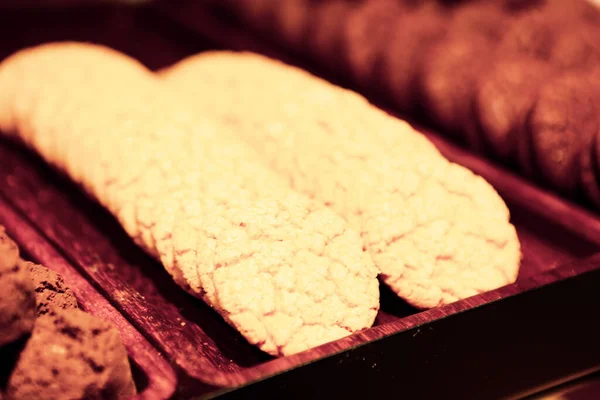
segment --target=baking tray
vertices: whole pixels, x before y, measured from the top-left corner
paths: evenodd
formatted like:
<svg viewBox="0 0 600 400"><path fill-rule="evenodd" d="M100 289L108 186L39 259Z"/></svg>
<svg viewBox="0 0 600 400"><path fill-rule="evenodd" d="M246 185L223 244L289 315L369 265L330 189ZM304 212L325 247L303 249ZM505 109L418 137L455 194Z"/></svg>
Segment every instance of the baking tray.
<svg viewBox="0 0 600 400"><path fill-rule="evenodd" d="M163 268L137 248L111 216L66 179L20 145L0 139L0 181L3 215L17 215L47 247L55 249L73 269L73 275L99 291L138 331L176 367L178 397L269 398L290 398L389 397L390 392L410 398L498 398L524 395L600 369L600 329L595 323L600 297L594 293L600 285L600 237L600 217L539 188L481 158L467 152L424 128L420 128L448 158L473 170L491 182L508 203L523 247L524 261L517 283L439 308L419 312L382 288L381 310L373 328L293 356L274 359L253 348L204 303L188 295L176 286ZM156 60L157 52L177 48L179 58L199 50L192 45L182 51L181 41L203 43L203 48L248 49L287 59L276 48L264 44L193 3L177 3L177 9L166 3L138 17L156 22L156 14L178 22L163 26L162 47L141 48L123 45L113 34L95 39L130 53L153 67L164 66ZM35 256L36 241L19 234L21 227L8 217L8 229L28 252ZM77 39L81 37L67 31L62 37ZM179 31L183 25L191 29L184 35ZM158 392L147 398L161 398Z"/></svg>

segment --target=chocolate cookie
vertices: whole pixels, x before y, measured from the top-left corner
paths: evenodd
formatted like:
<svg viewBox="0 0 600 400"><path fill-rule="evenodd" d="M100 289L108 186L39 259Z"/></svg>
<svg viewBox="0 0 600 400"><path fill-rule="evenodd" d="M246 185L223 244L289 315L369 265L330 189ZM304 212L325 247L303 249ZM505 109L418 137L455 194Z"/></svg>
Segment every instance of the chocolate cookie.
<svg viewBox="0 0 600 400"><path fill-rule="evenodd" d="M544 60L548 60L554 43L561 32L565 30L567 25L567 21L553 21L545 12L536 10L535 12L528 12L513 21L511 27L503 38L498 48L498 52L503 55L518 55L527 56Z"/></svg>
<svg viewBox="0 0 600 400"><path fill-rule="evenodd" d="M386 88L389 96L399 111L408 112L414 111L419 101L419 93L416 81L423 67L424 56L429 48L446 34L448 23L448 17L442 9L432 3L404 14L392 31L386 47L377 62L376 77L379 81L378 85Z"/></svg>
<svg viewBox="0 0 600 400"><path fill-rule="evenodd" d="M54 316L47 315L39 317L31 336L20 356L16 366L9 379L6 392L8 399L25 399L42 398L47 399L116 398L134 395L136 390L132 377L126 350L121 342L118 331L108 323L79 310L57 310Z"/></svg>
<svg viewBox="0 0 600 400"><path fill-rule="evenodd" d="M274 32L285 45L292 47L296 52L304 49L302 45L305 35L306 27L311 16L309 0L287 0L285 1L279 1L274 4L273 19Z"/></svg>
<svg viewBox="0 0 600 400"><path fill-rule="evenodd" d="M580 177L581 191L586 198L596 207L600 209L600 178L597 159L596 161L595 150L597 146L597 135L593 135L583 146L580 159Z"/></svg>
<svg viewBox="0 0 600 400"><path fill-rule="evenodd" d="M484 71L479 81L475 98L475 105L476 115L482 130L483 138L487 149L493 154L506 161L513 161L516 157L517 135L522 134L525 120L535 100L540 85L551 76L553 69L546 63L532 58L516 56L493 63L490 68Z"/></svg>
<svg viewBox="0 0 600 400"><path fill-rule="evenodd" d="M517 162L521 175L528 178L533 181L538 181L540 177L539 169L536 163L531 137L530 120L532 111L530 108L525 115L525 124L522 126L517 126L517 130L514 136L516 139L517 155Z"/></svg>
<svg viewBox="0 0 600 400"><path fill-rule="evenodd" d="M376 0L364 2L349 14L345 22L342 43L342 48L347 70L350 77L363 88L368 87L374 72L376 61L388 44L388 39L395 26L399 23L400 16L404 11L396 0Z"/></svg>
<svg viewBox="0 0 600 400"><path fill-rule="evenodd" d="M455 9L452 14L450 29L453 33L475 34L483 36L492 42L497 42L502 38L509 26L510 16L498 2L480 1L478 2L469 2L462 4Z"/></svg>
<svg viewBox="0 0 600 400"><path fill-rule="evenodd" d="M430 113L430 117L448 133L464 138L465 134L464 123L472 118L472 104L476 91L476 83L479 77L492 62L490 55L494 44L482 36L467 35L456 33L448 36L430 48L423 63L424 67L418 80L426 109Z"/></svg>
<svg viewBox="0 0 600 400"><path fill-rule="evenodd" d="M582 76L580 72L562 74L546 83L541 89L530 118L530 125L533 150L543 178L555 188L567 193L574 193L577 187L579 172L579 159L584 146L590 143L590 138L597 134L599 127L598 108L593 94L588 88L589 84Z"/></svg>
<svg viewBox="0 0 600 400"><path fill-rule="evenodd" d="M54 315L56 309L78 309L77 299L69 287L65 283L63 277L49 269L39 265L21 260L20 263L21 267L29 270L31 279L33 283L36 296L37 310L37 316L48 315Z"/></svg>
<svg viewBox="0 0 600 400"><path fill-rule="evenodd" d="M308 52L312 57L316 61L323 65L331 71L338 71L343 64L341 60L342 46L342 38L346 17L356 5L351 2L343 0L334 0L332 1L314 2L311 6L310 14L311 16L307 24L306 43Z"/></svg>
<svg viewBox="0 0 600 400"><path fill-rule="evenodd" d="M563 49L569 45L560 45L561 38L575 27L584 30L597 24L593 22L595 12L590 13L588 6L579 1L567 2L560 0L548 0L525 12L521 13L511 24L499 47L499 52L503 54L521 54L552 62L554 56L559 62L561 57L557 57L555 47L559 44L558 48ZM564 65L570 63L563 61Z"/></svg>
<svg viewBox="0 0 600 400"><path fill-rule="evenodd" d="M227 1L228 5L247 26L260 33L269 33L272 28L273 13L275 7L278 2L277 0L230 0L232 1Z"/></svg>
<svg viewBox="0 0 600 400"><path fill-rule="evenodd" d="M33 327L35 319L35 298L33 289L28 270L19 264L19 251L16 244L9 238L4 229L4 227L0 226L0 347L16 340L22 336L30 332Z"/></svg>
<svg viewBox="0 0 600 400"><path fill-rule="evenodd" d="M550 51L548 58L550 63L560 69L581 68L592 67L600 64L600 28L591 26L586 24L579 24L579 25L567 28L561 35L557 37Z"/></svg>

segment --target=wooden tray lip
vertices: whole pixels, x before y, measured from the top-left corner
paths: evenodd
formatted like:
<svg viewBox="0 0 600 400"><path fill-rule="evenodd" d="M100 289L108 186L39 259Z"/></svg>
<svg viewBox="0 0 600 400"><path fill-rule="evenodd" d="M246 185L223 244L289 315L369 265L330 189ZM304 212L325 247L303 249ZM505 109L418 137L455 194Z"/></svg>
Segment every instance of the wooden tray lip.
<svg viewBox="0 0 600 400"><path fill-rule="evenodd" d="M294 386L301 388L303 380L308 376L306 370L313 374L317 371L325 374L339 364L343 364L343 361L356 362L360 364L366 360L367 369L373 368L371 363L377 360L378 365L380 359L382 362L390 361L393 366L397 365L399 370L412 368L410 364L386 350L398 347L398 342L410 346L413 341L418 341L417 335L421 337L419 328L385 337L385 342L375 342L362 346L354 346L355 353L344 352L344 354L337 354L318 360L311 364L306 364L300 368L291 370L286 373L278 374L268 377L272 379L260 379L240 386L236 388L224 388L209 394L203 398L242 398L249 393L245 389L260 387L274 399L273 395L279 392L289 393L293 391ZM482 306L493 308L501 314L500 320L506 330L500 329L504 332L508 331L519 332L519 326L513 324L514 320L506 311L510 309L518 314L517 318L523 318L523 310L526 310L527 320L531 321L530 315L535 315L534 309L552 310L543 303L547 300L566 299L572 308L574 306L580 309L575 314L581 315L582 309L585 314L584 320L579 319L580 323L588 322L588 315L593 309L588 303L580 304L582 294L590 301L591 296L595 293L595 287L589 282L595 283L600 282L600 268L597 267L599 261L599 254L588 258L594 266L586 272L563 279L558 280L552 284L542 286L539 293L532 293L534 290L528 290L510 298L510 302L498 302ZM600 365L596 356L593 364L588 361L583 364L567 364L569 371L561 376L552 371L550 375L538 376L532 381L517 383L510 388L510 395L497 396L491 398L512 398L517 399L524 398L551 386L600 370ZM426 335L436 332L439 341L439 333L442 325L453 324L452 318L462 317L463 322L460 326L464 325L465 320L473 321L473 317L469 317L468 313L479 314L479 321L482 314L494 318L494 314L482 308L474 307L465 314L461 313L453 315L445 319L440 319L423 326L422 333ZM443 381L448 377L446 373L442 376L439 371L433 376L428 375L421 364L420 371L425 377L416 385L410 383L406 386L411 387L413 393L421 393L421 385L434 383L432 379L439 378L441 385L448 384ZM510 357L510 362L504 359L503 364L511 370L514 358L520 354L519 350L515 353L511 351L515 342L505 340L499 336L494 336L494 332L489 332L492 340L498 340L509 347L506 352ZM317 378L318 382L326 386L326 393L331 394L333 388L338 388L345 385L344 375L332 371L334 376L337 375L335 384L330 385L327 379L321 379L321 374ZM562 325L568 327L571 343L583 343L587 346L593 346L596 342L590 339L590 335L586 335L587 339L582 342L577 340L578 336L578 329L573 329L574 325ZM475 371L470 371L470 374L459 379L448 379L454 382L460 382L463 387L470 388L469 381ZM425 353L426 363L435 363L436 353ZM573 287L581 287L581 284L594 289L573 293ZM550 328L546 322L544 330L534 330L537 335L545 335ZM397 390L397 386L387 383L383 385L386 391ZM445 361L446 369L455 363L457 354L455 354L449 366L447 356ZM358 390L362 390L360 383L351 383L349 386ZM509 371L505 371L508 375L520 382L520 376L516 376ZM560 337L550 334L556 344L560 345ZM318 386L309 381L310 390L318 390ZM390 364L384 376L390 379ZM571 264L577 265L583 262L565 263L565 267ZM582 352L587 352L580 347L573 353ZM537 362L538 368L545 370L544 365ZM482 353L474 353L469 353L476 358ZM250 389L250 393L261 393L255 389ZM549 321L547 313L542 321ZM463 339L460 344L470 346ZM345 372L351 372L354 368L346 368ZM531 326L529 326L529 336L531 340ZM573 302L568 300L575 298L580 299ZM466 398L471 398L473 393L469 393ZM362 373L368 373L363 366ZM263 382L273 382L270 386ZM557 291L561 292L561 296L557 296ZM586 325L591 329L595 325ZM345 390L346 396L348 396L348 390ZM286 385L290 383L292 389ZM599 304L595 299L594 304ZM526 372L521 368L521 373ZM555 320L551 318L553 325ZM373 353L371 349L377 349ZM598 354L597 350L592 354ZM533 357L529 361L537 359ZM593 330L598 331L596 326ZM430 338L429 343L433 344ZM454 321L454 326L458 325ZM354 374L355 379L358 374ZM572 287L566 290L568 286Z"/></svg>
<svg viewBox="0 0 600 400"><path fill-rule="evenodd" d="M38 231L37 227L10 204L0 191L0 220L5 222L7 231L17 233L10 236L16 241L20 248L25 250L36 258L41 254L46 254L46 258L51 258L54 266L59 265L59 269L65 269L79 277L77 285L81 287L82 283L86 290L86 297L92 295L94 301L102 310L99 314L109 313L118 316L120 329L124 327L126 331L121 331L123 343L128 345L128 354L147 377L148 383L144 390L128 398L133 399L168 399L173 397L177 389L177 378L174 370L170 364L164 359L148 352L151 348L155 353L159 353L126 318L117 310L109 302L90 282L85 279L71 263L63 257L62 252L55 244ZM149 361L153 363L152 367L161 372L155 374L147 369ZM143 362L139 362L141 358L145 358ZM102 314L97 316L102 318Z"/></svg>
<svg viewBox="0 0 600 400"><path fill-rule="evenodd" d="M600 269L600 252L582 261L568 263L551 270L530 277L520 282L509 285L440 307L427 310L384 324L372 327L335 341L290 356L274 359L238 372L225 373L210 383L227 388L244 385L276 375L291 369L360 347L365 346L380 340L411 330L416 330L438 320L452 317L480 307L491 307L496 303L510 297L517 296L528 291L544 290L545 287L568 279L572 279Z"/></svg>

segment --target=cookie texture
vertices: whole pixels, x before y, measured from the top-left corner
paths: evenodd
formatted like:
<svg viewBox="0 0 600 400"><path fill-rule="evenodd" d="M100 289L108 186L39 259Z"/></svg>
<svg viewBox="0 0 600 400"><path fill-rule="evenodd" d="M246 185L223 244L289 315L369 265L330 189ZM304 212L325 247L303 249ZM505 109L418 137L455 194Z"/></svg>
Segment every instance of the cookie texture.
<svg viewBox="0 0 600 400"><path fill-rule="evenodd" d="M20 267L28 270L34 287L37 307L37 316L47 315L45 314L54 315L56 309L78 309L78 303L73 291L66 285L62 276L51 270L43 266L25 261L19 260Z"/></svg>
<svg viewBox="0 0 600 400"><path fill-rule="evenodd" d="M590 203L596 207L600 207L600 176L598 173L598 161L595 156L595 152L597 137L597 135L587 138L587 140L582 147L581 156L579 160L579 177L581 185L581 191Z"/></svg>
<svg viewBox="0 0 600 400"><path fill-rule="evenodd" d="M427 112L446 132L459 136L464 135L463 129L465 124L472 119L472 105L476 88L476 81L483 71L490 65L491 61L486 55L495 44L484 36L464 35L457 32L439 41L429 49L424 57L423 68L418 79Z"/></svg>
<svg viewBox="0 0 600 400"><path fill-rule="evenodd" d="M443 11L434 3L427 2L424 6L411 9L401 15L397 24L393 27L384 49L379 58L376 66L377 78L381 83L374 83L385 89L394 104L401 112L412 112L416 110L422 97L416 82L423 68L425 55L428 49L444 37L447 31L448 19Z"/></svg>
<svg viewBox="0 0 600 400"><path fill-rule="evenodd" d="M28 269L23 267L19 262L19 251L17 246L8 236L5 231L4 227L0 226L0 347L18 339L32 330L35 319L35 299L33 287L30 278Z"/></svg>
<svg viewBox="0 0 600 400"><path fill-rule="evenodd" d="M533 150L542 175L548 183L564 192L573 193L578 189L578 180L574 178L579 175L581 154L591 145L593 136L598 135L600 126L598 117L600 110L600 67L592 71L575 71L557 76L545 84L540 90L537 100L533 107L530 118L530 126Z"/></svg>
<svg viewBox="0 0 600 400"><path fill-rule="evenodd" d="M135 394L136 390L131 374L126 351L120 340L118 331L107 323L79 310L60 310L54 315L48 315L38 318L31 337L23 350L9 379L6 391L6 398L12 400L42 398L50 400L57 399L108 398L124 398Z"/></svg>
<svg viewBox="0 0 600 400"><path fill-rule="evenodd" d="M388 43L387 40L404 11L399 2L394 0L374 0L363 2L352 10L346 18L343 31L342 46L345 63L349 75L353 80L364 88L368 88L371 82L377 59Z"/></svg>
<svg viewBox="0 0 600 400"><path fill-rule="evenodd" d="M303 49L303 42L306 33L308 22L310 18L309 9L310 11L310 0L290 0L286 1L278 1L273 5L274 9L273 24L276 31L280 33L282 43L291 47L297 50Z"/></svg>
<svg viewBox="0 0 600 400"><path fill-rule="evenodd" d="M368 103L363 97L330 84L294 67L251 53L210 52L190 57L160 74L167 85L175 87L195 105L196 112L218 117L233 126L236 133L260 153L264 159L296 188L323 202L338 212L360 232L385 282L399 295L415 306L426 308L445 304L514 282L519 270L520 248L515 229L509 222L509 212L503 201L489 184L468 170L446 160L428 140L405 122L391 117ZM198 93L215 93L214 98L204 100Z"/></svg>
<svg viewBox="0 0 600 400"><path fill-rule="evenodd" d="M344 29L344 22L349 14L356 5L346 0L322 1L311 2L310 9L311 19L310 17L307 23L306 37L305 41L308 53L312 58L331 71L336 71L344 65L342 58L342 40Z"/></svg>
<svg viewBox="0 0 600 400"><path fill-rule="evenodd" d="M483 138L487 148L491 153L506 161L514 161L517 149L517 143L520 135L528 134L525 129L525 122L537 97L540 87L553 75L554 70L548 63L525 56L514 56L496 61L483 72L478 82L475 97L475 107L476 115L483 132Z"/></svg>
<svg viewBox="0 0 600 400"><path fill-rule="evenodd" d="M540 3L527 11L520 14L514 21L500 43L499 51L504 54L518 54L525 55L551 62L556 62L557 66L573 64L577 62L577 58L582 56L586 47L579 44L573 49L567 48L576 44L570 36L569 32L575 30L597 29L600 16L598 10L587 8L591 7L584 1L565 2L560 0L547 0ZM564 54L564 50L573 51L573 55Z"/></svg>
<svg viewBox="0 0 600 400"><path fill-rule="evenodd" d="M241 20L249 27L258 32L262 33L269 32L272 28L272 19L274 7L278 1L276 0L226 0L223 3L236 13Z"/></svg>
<svg viewBox="0 0 600 400"><path fill-rule="evenodd" d="M258 154L236 138L226 125L199 114L140 64L117 52L100 46L80 43L53 43L21 51L0 63L0 100L0 110L10 111L9 103L20 104L11 117L20 138L40 153L48 162L65 171L114 215L134 241L160 261L176 282L191 294L203 299L217 311L251 343L273 355L292 354L343 337L372 325L379 307L377 272L358 232L349 228L342 218L318 202L291 190L286 180L263 165ZM26 76L32 90L23 91L14 83L17 73Z"/></svg>

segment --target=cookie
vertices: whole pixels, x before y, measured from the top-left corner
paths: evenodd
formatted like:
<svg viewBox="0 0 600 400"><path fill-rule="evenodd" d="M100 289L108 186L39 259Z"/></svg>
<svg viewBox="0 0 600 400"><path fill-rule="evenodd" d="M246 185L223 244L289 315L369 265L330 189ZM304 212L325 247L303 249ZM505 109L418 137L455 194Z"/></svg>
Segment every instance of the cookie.
<svg viewBox="0 0 600 400"><path fill-rule="evenodd" d="M342 50L346 64L345 66L349 75L361 88L368 88L374 73L376 61L387 45L387 40L404 11L396 0L374 0L364 2L347 15L344 27L342 43Z"/></svg>
<svg viewBox="0 0 600 400"><path fill-rule="evenodd" d="M510 25L511 20L510 16L498 2L480 1L470 1L462 4L453 9L450 24L450 31L455 34L457 33L470 35L471 34L483 36L491 42L498 42L503 36Z"/></svg>
<svg viewBox="0 0 600 400"><path fill-rule="evenodd" d="M67 45L55 43L23 50L0 63L0 92L15 76L1 71L15 71L26 65L41 94L47 82L53 82L52 90L69 92L68 101L77 115L50 118L31 131L32 147L46 159L69 174L76 169L93 196L116 217L128 235L149 254L161 261L176 283L193 295L203 299L252 344L275 356L293 354L343 337L372 325L379 307L377 272L358 232L350 228L342 218L323 205L291 190L287 181L265 166L257 152L237 139L230 126L198 113L154 75L123 55L92 44ZM53 132L66 149L64 153L56 154L36 146L48 132ZM88 78L83 84L69 81L72 70L83 71ZM41 65L37 59L48 55L48 65ZM40 102L54 101L55 97L40 98ZM84 168L82 164L94 164L94 169ZM56 129L68 123L68 130Z"/></svg>
<svg viewBox="0 0 600 400"><path fill-rule="evenodd" d="M514 135L516 139L517 165L521 175L528 178L532 181L540 182L541 181L539 169L536 162L532 143L530 123L530 118L533 110L529 109L525 117L525 122L524 126L517 126L518 130Z"/></svg>
<svg viewBox="0 0 600 400"><path fill-rule="evenodd" d="M416 85L417 77L423 67L423 60L428 48L443 37L446 32L448 20L443 11L434 4L428 4L403 15L391 32L389 41L386 46L377 63L376 78L381 82L376 85L386 89L388 95L396 107L402 112L412 112L417 109L420 99L418 89Z"/></svg>
<svg viewBox="0 0 600 400"><path fill-rule="evenodd" d="M231 9L247 26L260 33L269 33L272 28L272 20L274 9L279 1L275 0L234 0L230 1L226 1L225 5Z"/></svg>
<svg viewBox="0 0 600 400"><path fill-rule="evenodd" d="M78 309L78 304L77 299L70 288L66 285L62 276L51 270L40 265L20 260L19 263L22 268L29 270L31 280L32 280L35 292L37 308L37 316L47 315L55 315L56 309Z"/></svg>
<svg viewBox="0 0 600 400"><path fill-rule="evenodd" d="M344 0L333 0L329 1L316 1L311 4L309 13L311 17L308 22L305 42L307 47L307 52L315 61L324 66L330 71L334 71L338 72L344 64L342 60L342 38L344 30L344 23L348 15L351 11L356 6L355 2Z"/></svg>
<svg viewBox="0 0 600 400"><path fill-rule="evenodd" d="M583 145L581 155L579 162L581 191L583 194L592 205L600 209L600 171L596 157L597 135L587 138L588 139Z"/></svg>
<svg viewBox="0 0 600 400"><path fill-rule="evenodd" d="M554 49L566 33L573 29L586 29L597 25L589 15L589 10L583 1L566 2L559 0L547 0L539 5L526 12L521 13L511 24L509 29L499 45L499 52L503 54L521 54L551 62L556 51ZM569 42L564 46L559 44L558 48L568 50ZM563 63L569 64L564 59ZM567 40L572 42L571 38Z"/></svg>
<svg viewBox="0 0 600 400"><path fill-rule="evenodd" d="M509 212L503 201L488 183L468 170L446 160L431 142L405 122L391 116L369 104L364 97L331 84L297 68L252 53L209 52L185 59L162 74L166 84L174 88L193 105L198 113L208 112L216 118L239 121L235 133L260 154L263 161L289 181L293 187L328 205L359 231L384 281L398 295L416 307L426 308L444 305L515 281L520 266L520 245L515 229L509 221ZM212 99L203 99L197 94L206 92L226 94Z"/></svg>
<svg viewBox="0 0 600 400"><path fill-rule="evenodd" d="M464 124L473 118L472 107L476 91L476 84L479 77L489 66L492 62L489 56L494 44L483 36L465 35L457 33L448 36L431 47L425 56L421 73L418 82L428 116L446 132L460 138L466 138Z"/></svg>
<svg viewBox="0 0 600 400"><path fill-rule="evenodd" d="M551 64L557 68L561 69L584 68L596 66L600 64L600 41L597 40L600 35L600 27L592 27L584 24L580 24L566 29L561 35L557 37L549 53L548 59Z"/></svg>
<svg viewBox="0 0 600 400"><path fill-rule="evenodd" d="M590 82L586 82L581 72L563 74L550 81L540 89L538 97L533 107L530 119L530 126L532 141L532 148L543 178L553 187L565 193L574 193L577 188L577 177L579 173L579 159L585 145L590 144L590 138L598 133L599 126L597 97L588 89Z"/></svg>
<svg viewBox="0 0 600 400"><path fill-rule="evenodd" d="M133 381L126 351L120 339L118 331L108 323L79 310L58 310L55 315L46 315L38 318L31 336L19 357L18 361L9 379L6 391L7 398L12 399L45 398L43 399L120 398L135 395L136 389Z"/></svg>
<svg viewBox="0 0 600 400"><path fill-rule="evenodd" d="M291 47L294 51L299 51L305 48L303 43L306 33L308 22L311 17L310 12L310 0L288 0L286 1L278 1L274 4L273 17L274 34L278 36L284 45Z"/></svg>
<svg viewBox="0 0 600 400"><path fill-rule="evenodd" d="M32 330L35 319L35 296L28 269L19 264L19 251L16 244L9 238L5 231L4 227L0 226L0 289L0 335L0 347L12 342L27 334Z"/></svg>
<svg viewBox="0 0 600 400"><path fill-rule="evenodd" d="M523 134L526 117L531 110L540 86L552 76L554 69L547 63L531 58L518 56L498 60L485 70L479 79L475 101L476 115L482 130L482 135L487 148L492 154L507 162L512 162L516 160L517 136Z"/></svg>

